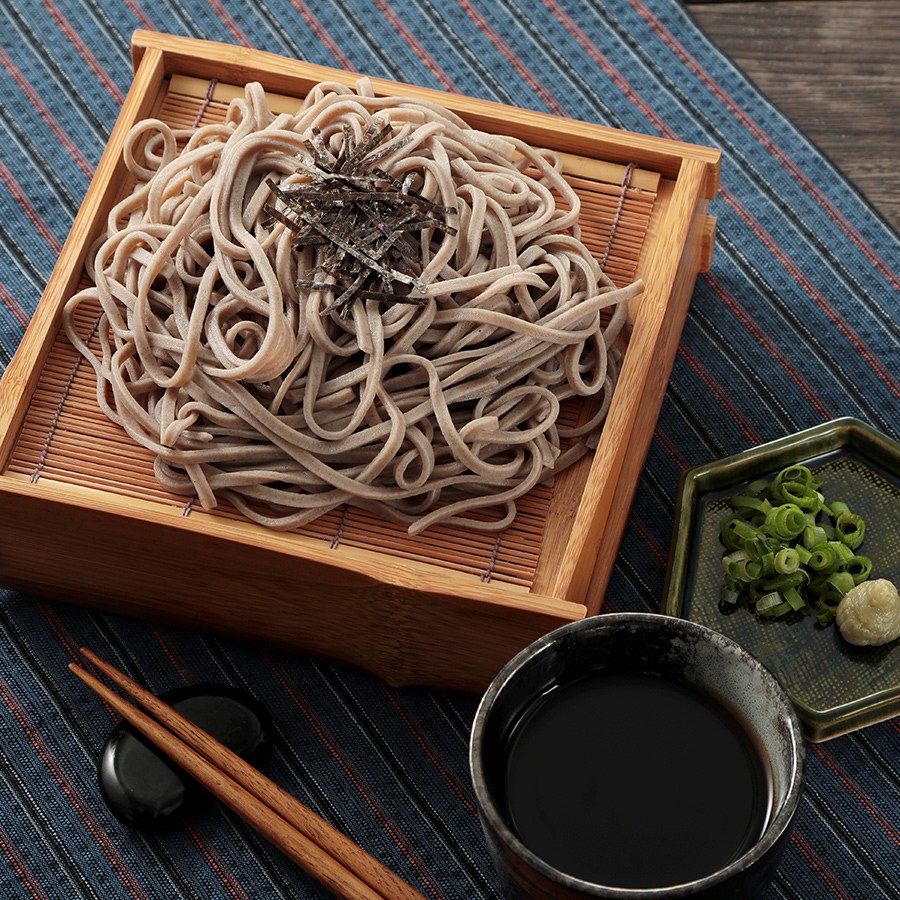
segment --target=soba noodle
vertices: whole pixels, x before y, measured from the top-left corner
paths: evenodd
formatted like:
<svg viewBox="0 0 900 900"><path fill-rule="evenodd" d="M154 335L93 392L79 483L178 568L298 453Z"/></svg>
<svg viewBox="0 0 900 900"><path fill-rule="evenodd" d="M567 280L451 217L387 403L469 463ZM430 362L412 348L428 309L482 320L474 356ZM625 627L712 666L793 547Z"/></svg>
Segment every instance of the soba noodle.
<svg viewBox="0 0 900 900"><path fill-rule="evenodd" d="M273 115L258 84L230 104L225 123L178 130L154 119L137 125L126 141L125 162L137 185L109 214L106 234L91 251L87 266L93 285L69 300L63 316L68 337L96 370L98 402L106 415L155 456L155 475L163 487L211 509L224 497L251 520L277 530L298 527L345 503L373 510L418 532L441 521L483 529L504 529L516 515L515 499L586 453L604 421L618 372L627 301L640 290L639 283L616 290L579 239L579 201L554 156L522 142L473 130L451 111L402 97L376 97L364 79L354 89L328 82L314 88L295 115ZM278 201L268 180L283 188L308 180L303 168L314 127L334 155L349 133L358 141L376 116L394 129L377 166L447 209L447 229L426 229L419 240L421 305L355 299L346 316L324 311L334 299L330 291L297 287L316 268L315 247L298 248L293 231L265 211ZM558 419L561 401L577 395L599 397L591 420L567 429ZM74 313L86 301L100 302L95 351L75 326Z"/></svg>

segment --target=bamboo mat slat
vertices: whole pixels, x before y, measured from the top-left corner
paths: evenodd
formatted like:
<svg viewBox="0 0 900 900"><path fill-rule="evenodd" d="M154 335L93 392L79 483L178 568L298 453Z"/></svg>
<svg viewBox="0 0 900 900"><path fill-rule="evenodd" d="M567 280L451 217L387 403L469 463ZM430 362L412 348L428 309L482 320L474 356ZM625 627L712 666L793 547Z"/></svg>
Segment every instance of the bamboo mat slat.
<svg viewBox="0 0 900 900"><path fill-rule="evenodd" d="M78 486L181 508L184 515L207 515L230 519L243 517L227 500L210 512L200 512L192 499L167 491L153 477L153 452L134 442L99 410L94 372L60 332L46 362L7 469L30 479ZM338 554L343 546L388 552L395 557L427 563L487 581L528 588L533 584L541 553L548 511L553 500L553 485L541 484L517 502L518 513L514 522L501 534L440 525L418 536L407 535L405 526L388 521L363 509L344 507L331 511L296 532L324 542ZM627 187L620 181L602 181L576 174L567 176L580 197L582 239L598 260L606 256L606 273L620 286L634 279L656 197L654 172L636 171ZM188 129L223 120L228 106L217 86L210 100L205 96L207 81L177 78L178 91L170 85L156 114L171 127ZM84 303L76 319L79 332L85 338L93 333L100 309ZM586 412L584 404L572 403L565 405L562 422L571 425ZM591 169L621 179L622 166ZM195 94L182 93L186 85L198 88ZM97 334L90 341L98 348Z"/></svg>

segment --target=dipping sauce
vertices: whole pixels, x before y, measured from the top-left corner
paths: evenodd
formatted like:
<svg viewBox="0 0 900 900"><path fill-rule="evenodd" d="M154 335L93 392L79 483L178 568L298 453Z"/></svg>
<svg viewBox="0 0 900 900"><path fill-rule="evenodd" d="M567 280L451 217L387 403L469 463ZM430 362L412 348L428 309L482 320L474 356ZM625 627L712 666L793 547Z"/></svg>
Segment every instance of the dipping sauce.
<svg viewBox="0 0 900 900"><path fill-rule="evenodd" d="M508 742L503 787L506 818L524 844L542 860L566 874L609 887L648 888L678 885L710 874L748 851L765 829L771 804L771 776L760 746L733 712L692 686L648 674L599 671L551 690L530 706L513 729Z"/></svg>

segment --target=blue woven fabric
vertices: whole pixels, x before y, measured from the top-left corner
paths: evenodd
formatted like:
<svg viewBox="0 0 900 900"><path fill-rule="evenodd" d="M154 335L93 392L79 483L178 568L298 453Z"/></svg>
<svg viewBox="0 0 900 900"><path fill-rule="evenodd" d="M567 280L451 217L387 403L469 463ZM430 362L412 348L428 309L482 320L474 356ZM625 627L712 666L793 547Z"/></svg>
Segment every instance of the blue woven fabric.
<svg viewBox="0 0 900 900"><path fill-rule="evenodd" d="M390 0L196 0L0 0L0 360L6 365L23 335L79 207L132 77L129 40L137 27L251 46L306 60L638 131L723 148L722 186L711 211L720 219L714 265L699 281L606 601L605 610L657 610L661 594L679 475L687 468L833 418L852 414L900 438L900 240L816 150L701 33L675 0ZM212 803L177 829L152 835L127 830L109 814L99 795L93 766L115 718L66 671L79 646L88 645L157 691L196 681L230 681L262 697L277 722L276 742L266 769L273 778L388 864L428 897L471 898L500 896L479 826L467 769L467 739L477 697L431 690L394 689L361 672L2 590L0 594L0 895L4 898L287 898L323 896L307 876L240 821ZM790 846L767 898L896 898L900 855L897 719L809 748L809 781Z"/></svg>

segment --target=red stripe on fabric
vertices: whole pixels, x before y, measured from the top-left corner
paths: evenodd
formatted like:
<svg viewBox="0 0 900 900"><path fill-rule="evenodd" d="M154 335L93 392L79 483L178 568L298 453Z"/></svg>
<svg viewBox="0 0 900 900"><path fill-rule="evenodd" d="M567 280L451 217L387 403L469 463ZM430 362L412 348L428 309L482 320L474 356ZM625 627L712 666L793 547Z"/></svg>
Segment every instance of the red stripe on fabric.
<svg viewBox="0 0 900 900"><path fill-rule="evenodd" d="M152 624L148 624L148 628L156 640L172 667L184 684L189 684L191 679L180 657L174 650L169 640Z"/></svg>
<svg viewBox="0 0 900 900"><path fill-rule="evenodd" d="M218 853L214 847L200 830L188 824L187 828L198 848L231 896L243 900L248 900L248 896L235 874ZM194 680L182 656L177 651L168 637L153 625L149 623L148 628L158 643L165 657L184 684L189 684Z"/></svg>
<svg viewBox="0 0 900 900"><path fill-rule="evenodd" d="M767 335L755 322L733 296L712 273L705 273L703 276L709 285L746 329L766 350L801 390L825 421L834 418L833 414L821 398L811 387L788 358L774 345L769 340Z"/></svg>
<svg viewBox="0 0 900 900"><path fill-rule="evenodd" d="M900 832L881 811L872 799L862 789L859 785L834 758L828 750L821 744L810 744L811 748L848 791L859 801L872 819L884 830L886 834L896 845L900 846Z"/></svg>
<svg viewBox="0 0 900 900"><path fill-rule="evenodd" d="M432 73L448 91L459 93L459 90L447 74L437 63L385 0L374 0L384 15L397 31L406 41L413 51Z"/></svg>
<svg viewBox="0 0 900 900"><path fill-rule="evenodd" d="M883 366L856 333L817 289L788 254L766 232L743 205L723 185L718 192L750 226L768 249L773 252L802 288L812 296L854 347L892 391L900 397L900 385L887 368ZM589 39L560 11L556 12L551 0L544 1L603 69L661 132L665 136L677 139L678 135L661 119L649 107L612 66ZM632 0L632 5L636 4L639 0Z"/></svg>
<svg viewBox="0 0 900 900"><path fill-rule="evenodd" d="M46 601L36 598L34 602L36 608L41 615L48 627L71 660L81 663L82 661L78 643L72 639L69 632L62 623L52 606ZM115 719L117 715L113 707L104 698L98 698L111 718Z"/></svg>
<svg viewBox="0 0 900 900"><path fill-rule="evenodd" d="M29 317L16 299L4 284L0 281L0 298L2 298L4 304L18 321L26 328L29 323Z"/></svg>
<svg viewBox="0 0 900 900"><path fill-rule="evenodd" d="M77 661L81 659L78 642L72 639L68 631L60 620L55 611L48 601L35 598L34 603L36 608L70 659Z"/></svg>
<svg viewBox="0 0 900 900"><path fill-rule="evenodd" d="M36 598L34 602L35 607L60 646L65 650L68 658L80 664L82 661L77 642L72 639L68 631L59 619L51 605L45 600L41 600ZM117 713L107 701L101 697L98 698L111 718L115 720Z"/></svg>
<svg viewBox="0 0 900 900"><path fill-rule="evenodd" d="M425 862L397 826L395 822L373 794L356 768L336 745L327 728L315 712L296 692L280 668L273 659L267 657L267 662L274 675L292 701L306 719L330 754L337 762L352 784L406 858L427 885L432 895L436 897L444 897L444 892L436 883Z"/></svg>
<svg viewBox="0 0 900 900"><path fill-rule="evenodd" d="M892 393L900 398L900 382L873 353L855 331L836 309L810 280L787 253L727 187L722 186L718 194L733 208L763 243L782 264L808 296L814 300L819 307L837 327L853 347L885 384Z"/></svg>
<svg viewBox="0 0 900 900"><path fill-rule="evenodd" d="M878 270L896 287L900 288L900 278L843 215L837 207L824 195L816 184L808 179L804 172L793 160L712 77L646 6L639 0L631 0L632 5L658 35L695 74L699 77L730 112L756 137L814 199Z"/></svg>
<svg viewBox="0 0 900 900"><path fill-rule="evenodd" d="M557 115L569 118L570 116L556 98L545 87L477 10L472 5L468 0L458 0L459 3L479 28L532 88Z"/></svg>
<svg viewBox="0 0 900 900"><path fill-rule="evenodd" d="M53 606L47 601L35 598L35 606L59 644L71 660L79 663L83 662L80 652L79 643L72 638L70 633L59 618ZM112 719L117 719L117 714L113 707L104 698L98 698Z"/></svg>
<svg viewBox="0 0 900 900"><path fill-rule="evenodd" d="M133 13L144 29L148 30L155 31L156 27L151 19L147 15L138 3L134 2L134 0L125 0L125 2L128 7Z"/></svg>
<svg viewBox="0 0 900 900"><path fill-rule="evenodd" d="M247 893L235 879L231 872L215 849L201 832L188 821L185 826L199 850L226 888L231 896L243 900L249 900Z"/></svg>
<svg viewBox="0 0 900 900"><path fill-rule="evenodd" d="M0 48L0 62L26 95L40 116L70 154L75 162L87 176L92 177L94 169L52 114L37 92L2 48Z"/></svg>
<svg viewBox="0 0 900 900"><path fill-rule="evenodd" d="M132 897L146 900L147 896L131 871L124 861L71 780L43 738L22 704L18 701L7 683L0 677L0 697L18 722L22 730L56 782L72 804L73 808L95 840Z"/></svg>
<svg viewBox="0 0 900 900"><path fill-rule="evenodd" d="M188 825L188 829L203 854L233 896L247 899L247 895L237 879L200 832L194 830ZM56 615L52 607L45 601L36 601L41 613L59 642L73 660L79 661L78 643L71 638L68 631ZM184 682L189 683L183 666L166 640L152 625L151 630L163 648L164 653ZM103 700L105 706L111 717L115 719L118 714Z"/></svg>
<svg viewBox="0 0 900 900"><path fill-rule="evenodd" d="M632 103L639 108L661 133L671 137L676 137L666 124L632 87L599 49L584 33L564 10L553 0L543 0L544 4L554 16L569 32L588 54L601 68L604 72Z"/></svg>
<svg viewBox="0 0 900 900"><path fill-rule="evenodd" d="M678 348L678 353L683 357L712 393L719 401L721 406L727 411L737 426L753 444L759 443L759 437L740 413L728 395L697 357L681 343Z"/></svg>
<svg viewBox="0 0 900 900"><path fill-rule="evenodd" d="M78 34L55 4L47 0L42 0L42 4L81 56L116 102L120 105L124 102L124 95Z"/></svg>
<svg viewBox="0 0 900 900"><path fill-rule="evenodd" d="M682 471L686 469L688 464L686 460L678 448L658 426L654 431L654 437L666 453L675 463L678 469Z"/></svg>
<svg viewBox="0 0 900 900"><path fill-rule="evenodd" d="M845 889L830 870L825 865L819 856L795 827L792 831L790 840L820 877L823 883L830 889L831 893L843 900L853 900L852 896Z"/></svg>
<svg viewBox="0 0 900 900"><path fill-rule="evenodd" d="M20 881L28 890L31 896L39 900L49 900L48 896L37 881L32 872L15 848L10 842L8 834L0 828L0 846Z"/></svg>
<svg viewBox="0 0 900 900"><path fill-rule="evenodd" d="M440 754L436 750L393 690L389 689L387 685L382 684L383 689L388 698L416 741L437 770L448 784L457 796L476 818L478 814L477 809L470 795L456 777L446 769Z"/></svg>
<svg viewBox="0 0 900 900"><path fill-rule="evenodd" d="M629 522L661 564L665 566L667 559L667 549L661 546L654 536L649 530L643 521L632 512L629 516Z"/></svg>
<svg viewBox="0 0 900 900"><path fill-rule="evenodd" d="M319 41L327 47L334 57L345 70L352 72L357 71L347 56L342 51L337 43L312 12L307 4L301 0L291 0L292 5L297 9L306 21Z"/></svg>
<svg viewBox="0 0 900 900"><path fill-rule="evenodd" d="M221 3L217 0L208 0L208 2L236 40L244 47L252 47L252 43L247 36L234 19Z"/></svg>
<svg viewBox="0 0 900 900"><path fill-rule="evenodd" d="M35 606L60 646L71 660L79 663L83 662L80 652L79 643L72 638L69 631L59 618L54 607L47 601L35 598ZM118 715L112 706L103 698L98 698L112 719L117 719Z"/></svg>
<svg viewBox="0 0 900 900"><path fill-rule="evenodd" d="M11 193L36 229L55 252L59 253L62 248L62 243L53 233L28 198L24 191L6 166L0 161L0 178L5 182Z"/></svg>

